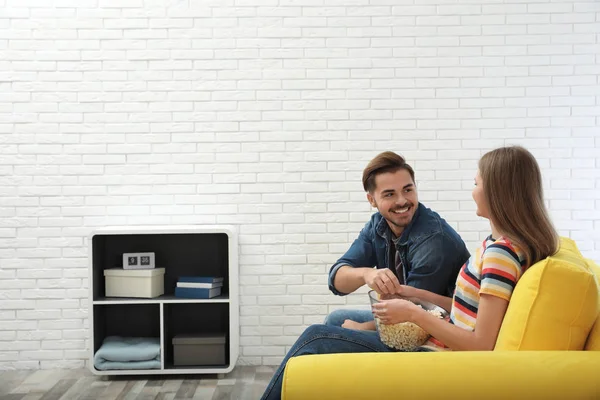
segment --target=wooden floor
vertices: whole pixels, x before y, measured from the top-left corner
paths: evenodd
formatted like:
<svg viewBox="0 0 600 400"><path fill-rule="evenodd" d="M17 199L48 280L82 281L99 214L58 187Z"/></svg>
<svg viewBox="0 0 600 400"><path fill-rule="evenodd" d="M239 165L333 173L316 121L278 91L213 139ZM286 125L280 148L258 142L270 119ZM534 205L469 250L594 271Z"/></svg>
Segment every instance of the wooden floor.
<svg viewBox="0 0 600 400"><path fill-rule="evenodd" d="M68 400L72 399L101 400L123 399L128 400L191 399L214 400L258 400L264 391L274 372L275 367L257 366L239 366L219 380L216 375L173 376L169 375L160 376L116 377L103 377L92 375L89 370L48 370L26 371L0 371L0 400Z"/></svg>

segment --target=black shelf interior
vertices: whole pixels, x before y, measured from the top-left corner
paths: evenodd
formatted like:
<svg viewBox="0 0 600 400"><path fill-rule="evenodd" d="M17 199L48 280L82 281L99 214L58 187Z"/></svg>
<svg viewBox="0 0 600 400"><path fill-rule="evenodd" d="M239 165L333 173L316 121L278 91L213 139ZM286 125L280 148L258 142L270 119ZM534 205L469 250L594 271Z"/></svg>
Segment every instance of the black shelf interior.
<svg viewBox="0 0 600 400"><path fill-rule="evenodd" d="M172 338L179 334L193 334L204 333L225 334L226 339L224 344L225 348L225 365L213 365L212 367L220 368L229 366L230 360L229 344L230 340L229 311L229 303L171 303L169 304L164 304L164 316L165 342L163 347L165 354L165 368L195 368L194 366L184 367L174 366ZM209 368L212 366L200 366L197 368Z"/></svg>
<svg viewBox="0 0 600 400"><path fill-rule="evenodd" d="M224 278L224 284L222 288L222 295L227 295L229 291L228 261L228 236L224 233L187 233L183 234L132 234L96 235L92 238L93 254L93 299L97 300L105 297L104 269L115 268L122 268L122 254L132 252L155 252L156 268L165 268L165 296L173 295L178 277L183 276L216 276Z"/></svg>
<svg viewBox="0 0 600 400"><path fill-rule="evenodd" d="M94 339L93 337L94 354L100 347L104 339L109 336L138 337L160 337L160 304L120 304L118 305L94 305Z"/></svg>

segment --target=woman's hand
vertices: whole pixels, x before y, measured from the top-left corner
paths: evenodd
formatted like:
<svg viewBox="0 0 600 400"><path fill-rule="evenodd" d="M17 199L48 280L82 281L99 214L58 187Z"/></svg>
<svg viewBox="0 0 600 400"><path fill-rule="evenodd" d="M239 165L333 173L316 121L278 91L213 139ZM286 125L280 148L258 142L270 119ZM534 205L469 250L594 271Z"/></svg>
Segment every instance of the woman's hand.
<svg viewBox="0 0 600 400"><path fill-rule="evenodd" d="M406 322L412 322L414 313L418 312L422 308L409 301L401 299L391 299L389 300L383 300L373 305L373 315L377 318L385 325Z"/></svg>

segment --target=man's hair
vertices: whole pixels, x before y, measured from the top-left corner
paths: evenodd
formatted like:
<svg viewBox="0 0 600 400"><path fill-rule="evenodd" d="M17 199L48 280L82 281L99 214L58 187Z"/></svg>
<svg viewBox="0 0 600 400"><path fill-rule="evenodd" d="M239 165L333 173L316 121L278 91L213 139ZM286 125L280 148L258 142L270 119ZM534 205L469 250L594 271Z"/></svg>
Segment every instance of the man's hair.
<svg viewBox="0 0 600 400"><path fill-rule="evenodd" d="M414 171L410 165L406 163L403 157L391 151L387 151L382 153L381 153L371 160L363 172L362 181L364 189L367 192L372 193L376 186L376 176L380 174L389 172L393 173L399 170L403 169L409 172L413 183L415 182Z"/></svg>
<svg viewBox="0 0 600 400"><path fill-rule="evenodd" d="M521 247L526 253L529 266L555 253L558 246L558 235L551 221L544 203L541 172L535 157L527 150L520 146L510 146L496 149L485 154L479 161L479 170L483 185L483 191L489 206L490 218L496 228L512 241Z"/></svg>

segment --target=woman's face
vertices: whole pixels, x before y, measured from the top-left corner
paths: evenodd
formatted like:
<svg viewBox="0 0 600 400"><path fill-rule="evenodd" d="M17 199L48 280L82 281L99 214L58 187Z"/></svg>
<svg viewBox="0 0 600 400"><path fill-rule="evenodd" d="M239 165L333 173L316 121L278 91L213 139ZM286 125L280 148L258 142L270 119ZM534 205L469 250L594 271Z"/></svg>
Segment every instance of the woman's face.
<svg viewBox="0 0 600 400"><path fill-rule="evenodd" d="M486 200L483 188L483 183L479 172L478 170L475 179L475 184L474 188L472 192L472 196L475 202L477 207L476 214L481 217L488 218L489 220L489 210L487 200Z"/></svg>

